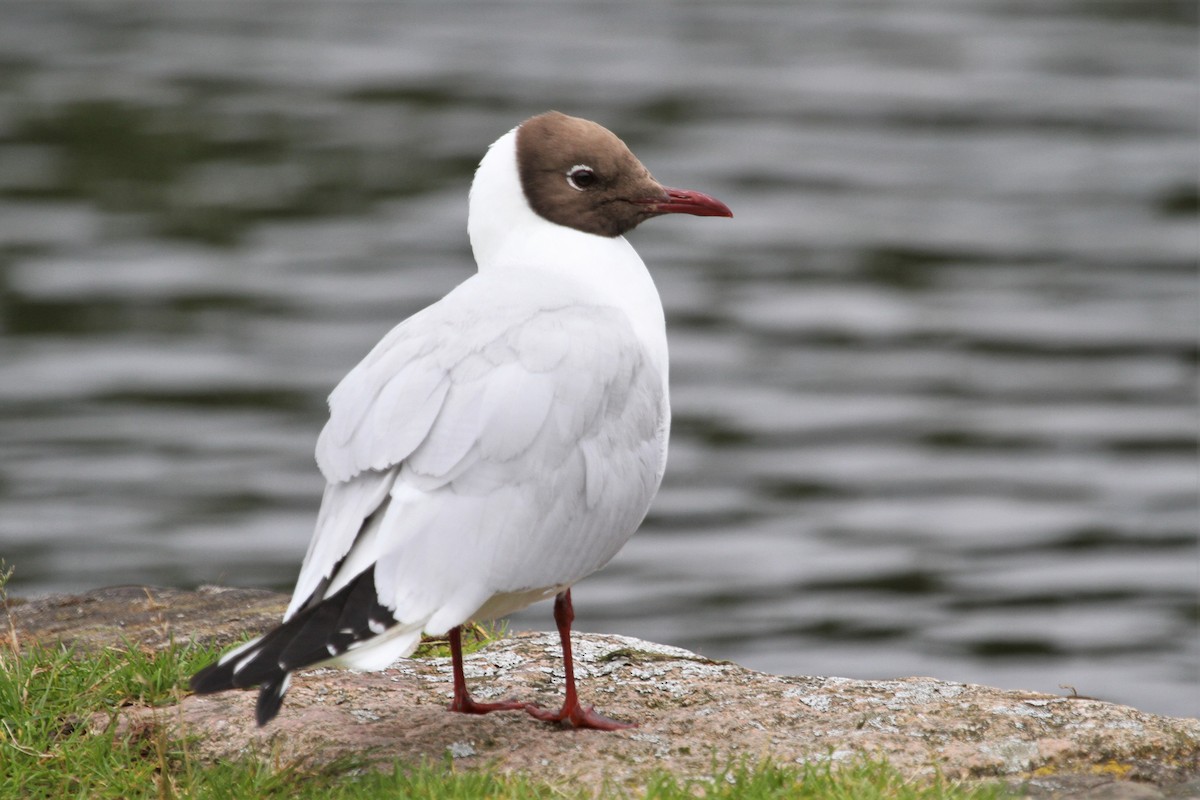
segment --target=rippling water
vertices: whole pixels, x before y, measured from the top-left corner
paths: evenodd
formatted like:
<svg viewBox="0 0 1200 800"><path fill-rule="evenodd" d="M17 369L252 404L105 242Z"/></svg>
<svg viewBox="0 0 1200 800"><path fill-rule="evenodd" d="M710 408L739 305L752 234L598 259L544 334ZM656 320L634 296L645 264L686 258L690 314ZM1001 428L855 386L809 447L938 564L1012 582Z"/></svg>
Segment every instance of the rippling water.
<svg viewBox="0 0 1200 800"><path fill-rule="evenodd" d="M11 591L25 595L121 583L290 585L310 534L321 486L311 455L329 389L389 327L469 275L464 197L482 148L522 118L550 107L594 118L619 132L663 181L707 190L735 208L735 221L657 220L631 237L657 278L669 315L676 425L666 483L643 530L607 569L576 588L581 628L643 636L774 672L876 677L915 674L1057 692L1060 685L1158 712L1196 715L1198 530L1197 402L1198 254L1196 7L1193 2L961 0L852 3L818 0L798 4L428 3L6 2L0 13L0 555L17 568ZM548 606L522 612L516 626L549 627Z"/></svg>

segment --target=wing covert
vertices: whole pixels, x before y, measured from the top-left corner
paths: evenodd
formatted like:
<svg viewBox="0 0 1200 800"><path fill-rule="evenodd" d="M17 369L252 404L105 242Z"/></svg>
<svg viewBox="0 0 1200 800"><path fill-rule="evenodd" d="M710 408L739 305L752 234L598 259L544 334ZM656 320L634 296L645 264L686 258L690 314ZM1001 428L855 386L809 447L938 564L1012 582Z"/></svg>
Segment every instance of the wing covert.
<svg viewBox="0 0 1200 800"><path fill-rule="evenodd" d="M662 475L667 421L665 376L653 364L622 310L581 300L566 303L560 286L548 293L555 301L539 305L527 292L509 304L491 287L466 282L446 298L393 329L339 385L330 396L331 417L318 442L317 461L330 484L315 537L296 589L311 591L327 577L326 591L336 591L351 575L330 575L339 564L375 564L381 599L405 624L451 617L493 595L581 577L606 563L641 521ZM381 495L378 476L389 475L388 488ZM330 501L346 510L326 513ZM374 489L343 490L364 482Z"/></svg>

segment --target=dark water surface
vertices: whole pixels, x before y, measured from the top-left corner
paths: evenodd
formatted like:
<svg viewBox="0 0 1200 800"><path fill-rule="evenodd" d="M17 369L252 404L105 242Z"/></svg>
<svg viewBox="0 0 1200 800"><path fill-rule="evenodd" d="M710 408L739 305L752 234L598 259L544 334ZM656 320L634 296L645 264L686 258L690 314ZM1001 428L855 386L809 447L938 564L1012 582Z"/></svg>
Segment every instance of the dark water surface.
<svg viewBox="0 0 1200 800"><path fill-rule="evenodd" d="M1196 4L1148 0L727 3L510 3L156 2L4 2L0 14L0 555L17 569L11 591L24 595L125 583L290 586L311 531L322 484L311 458L328 391L386 330L469 275L465 190L485 146L524 117L551 107L597 119L620 133L664 182L706 190L730 203L736 220L657 220L631 237L657 278L669 315L676 425L667 480L644 529L607 569L576 588L580 627L643 636L774 672L879 677L915 674L1057 692L1061 685L1162 713L1197 714L1198 468L1197 464L1198 196ZM548 605L522 612L515 626L549 627Z"/></svg>

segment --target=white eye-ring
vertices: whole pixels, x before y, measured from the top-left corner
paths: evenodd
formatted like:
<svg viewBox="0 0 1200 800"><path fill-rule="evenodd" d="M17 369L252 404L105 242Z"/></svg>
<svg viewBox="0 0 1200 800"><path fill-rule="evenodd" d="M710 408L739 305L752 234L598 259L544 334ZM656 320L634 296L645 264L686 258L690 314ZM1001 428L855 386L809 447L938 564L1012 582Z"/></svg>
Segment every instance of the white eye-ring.
<svg viewBox="0 0 1200 800"><path fill-rule="evenodd" d="M594 185L598 179L593 169L586 165L575 165L568 171L566 176L568 184L573 188L579 191L582 191Z"/></svg>

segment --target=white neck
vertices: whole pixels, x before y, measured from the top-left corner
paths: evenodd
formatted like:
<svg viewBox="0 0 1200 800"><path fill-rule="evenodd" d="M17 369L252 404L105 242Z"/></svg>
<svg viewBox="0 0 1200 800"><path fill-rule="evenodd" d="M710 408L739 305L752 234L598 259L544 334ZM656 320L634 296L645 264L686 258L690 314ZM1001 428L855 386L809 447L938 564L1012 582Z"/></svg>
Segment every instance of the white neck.
<svg viewBox="0 0 1200 800"><path fill-rule="evenodd" d="M533 212L525 199L516 168L516 141L518 128L514 128L491 145L478 167L469 193L468 230L473 252L480 272L497 263L509 243L510 235L516 231L544 221Z"/></svg>
<svg viewBox="0 0 1200 800"><path fill-rule="evenodd" d="M480 273L512 269L546 271L586 286L588 295L598 303L618 307L625 311L645 342L666 362L665 326L660 298L644 263L624 237L602 237L553 223L536 214L527 202L518 176L516 148L517 128L497 140L486 153L476 173L469 196L468 232Z"/></svg>

